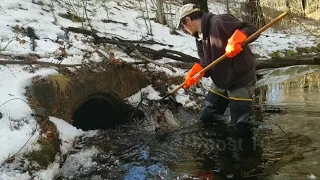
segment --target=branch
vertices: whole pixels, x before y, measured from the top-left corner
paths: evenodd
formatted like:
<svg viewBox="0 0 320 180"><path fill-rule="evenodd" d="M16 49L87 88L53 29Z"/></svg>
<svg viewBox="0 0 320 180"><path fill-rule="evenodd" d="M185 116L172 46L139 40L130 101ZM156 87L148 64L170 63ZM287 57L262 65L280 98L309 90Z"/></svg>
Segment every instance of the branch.
<svg viewBox="0 0 320 180"><path fill-rule="evenodd" d="M121 39L117 37L114 37L114 39L116 39L122 42L137 44L156 44L160 45L165 46L173 47L173 45L165 44L158 42L157 42L154 40L127 40Z"/></svg>
<svg viewBox="0 0 320 180"><path fill-rule="evenodd" d="M185 62L168 62L167 64L174 67L184 69L190 69L194 64L195 63Z"/></svg>
<svg viewBox="0 0 320 180"><path fill-rule="evenodd" d="M88 23L91 30L93 33L93 28L90 22L90 20L87 13L87 0L86 0L82 3L84 3L84 10Z"/></svg>
<svg viewBox="0 0 320 180"><path fill-rule="evenodd" d="M104 23L109 23L122 24L124 26L128 26L128 24L123 22L116 21L108 19L109 20L104 19L100 20Z"/></svg>
<svg viewBox="0 0 320 180"><path fill-rule="evenodd" d="M186 62L192 62L192 63L196 62L200 62L200 59L186 54L179 51L177 51L169 49L162 49L158 51L166 54L178 55L184 59L183 61Z"/></svg>
<svg viewBox="0 0 320 180"><path fill-rule="evenodd" d="M38 61L12 61L4 60L0 60L0 65L16 64L23 65L37 65L35 64L41 65L45 65L57 67L70 67L83 66L86 64L57 64L48 62Z"/></svg>
<svg viewBox="0 0 320 180"><path fill-rule="evenodd" d="M147 57L143 55L138 51L136 51L134 52L144 60L151 63L158 65L158 66L167 68L173 72L175 73L176 71L174 68L165 64L162 64L155 61L151 60Z"/></svg>
<svg viewBox="0 0 320 180"><path fill-rule="evenodd" d="M61 28L64 29L68 31L75 32L73 33L78 33L86 35L93 36L93 38L98 39L96 38L101 38L95 33L98 32L97 30L93 29L92 31L82 28L70 27L66 27L68 28Z"/></svg>
<svg viewBox="0 0 320 180"><path fill-rule="evenodd" d="M140 51L142 53L146 53L155 55L159 57L164 57L179 61L186 62L192 62L199 61L199 59L195 57L176 51L167 49L158 50L150 49L152 48L143 47L139 45L135 45L134 43L145 44L152 44L152 40L144 41L135 41L125 40L118 38L114 38L112 39L104 37L101 37L96 34L97 31L95 29L96 32L92 32L92 31L80 28L72 27L68 27L67 30L76 33L80 33L86 35L93 36L94 39L96 44L105 43L123 46L129 49L131 49L131 51L136 50Z"/></svg>

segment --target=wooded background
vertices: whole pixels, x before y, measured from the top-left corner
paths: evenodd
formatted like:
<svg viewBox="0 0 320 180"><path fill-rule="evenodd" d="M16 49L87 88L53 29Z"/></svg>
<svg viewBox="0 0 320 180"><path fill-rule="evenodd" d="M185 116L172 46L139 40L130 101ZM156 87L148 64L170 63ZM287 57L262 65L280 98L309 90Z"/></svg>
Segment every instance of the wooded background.
<svg viewBox="0 0 320 180"><path fill-rule="evenodd" d="M251 22L255 24L259 27L261 27L285 11L289 11L291 17L301 18L307 20L311 20L315 21L320 25L319 21L320 15L320 0L246 0L241 2L237 0L219 0L216 2L224 3L227 8L227 13L230 13L245 21ZM168 6L164 4L171 4L174 2L171 0L156 0L157 14L157 20L159 23L166 24L166 18L166 14L163 7ZM206 0L182 0L182 4L193 3L200 7L200 9L206 12L209 12L208 4L213 2ZM237 6L239 8L233 8Z"/></svg>

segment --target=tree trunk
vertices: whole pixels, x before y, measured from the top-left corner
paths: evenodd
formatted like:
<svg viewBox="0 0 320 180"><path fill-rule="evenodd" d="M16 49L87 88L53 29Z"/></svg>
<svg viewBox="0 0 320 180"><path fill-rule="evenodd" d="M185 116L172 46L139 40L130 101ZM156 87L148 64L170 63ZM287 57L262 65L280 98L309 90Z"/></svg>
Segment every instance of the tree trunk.
<svg viewBox="0 0 320 180"><path fill-rule="evenodd" d="M164 7L164 0L156 0L156 4L157 8L156 12L157 16L157 21L161 24L165 24L165 20Z"/></svg>
<svg viewBox="0 0 320 180"><path fill-rule="evenodd" d="M194 4L198 6L201 10L205 12L209 12L207 2L207 0L183 0L183 4L193 3Z"/></svg>
<svg viewBox="0 0 320 180"><path fill-rule="evenodd" d="M304 18L306 15L306 4L307 4L306 0L302 0L302 6Z"/></svg>
<svg viewBox="0 0 320 180"><path fill-rule="evenodd" d="M265 18L264 20L262 9L260 5L260 0L247 0L247 2L245 3L243 11L244 11L244 14L242 18L244 22L245 21L250 22L254 24L259 28L263 27L266 23L265 22Z"/></svg>
<svg viewBox="0 0 320 180"><path fill-rule="evenodd" d="M225 0L227 13L230 14L229 0Z"/></svg>

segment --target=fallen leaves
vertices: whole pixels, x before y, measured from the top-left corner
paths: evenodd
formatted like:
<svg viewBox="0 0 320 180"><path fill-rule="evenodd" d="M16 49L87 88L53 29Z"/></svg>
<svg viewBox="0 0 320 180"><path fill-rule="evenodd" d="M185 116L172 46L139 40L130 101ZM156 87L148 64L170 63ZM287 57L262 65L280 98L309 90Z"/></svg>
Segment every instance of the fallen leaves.
<svg viewBox="0 0 320 180"><path fill-rule="evenodd" d="M66 48L60 47L59 46L59 50L61 51L61 56L63 57L67 57L68 55L65 49Z"/></svg>

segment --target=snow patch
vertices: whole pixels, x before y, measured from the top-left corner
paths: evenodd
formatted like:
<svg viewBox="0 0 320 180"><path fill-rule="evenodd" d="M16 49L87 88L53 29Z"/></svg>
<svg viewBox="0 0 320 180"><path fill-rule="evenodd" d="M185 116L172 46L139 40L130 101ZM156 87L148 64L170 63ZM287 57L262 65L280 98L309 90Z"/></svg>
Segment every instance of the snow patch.
<svg viewBox="0 0 320 180"><path fill-rule="evenodd" d="M33 178L36 180L48 180L53 179L59 174L60 164L58 163L53 163L51 164L50 164L46 170L42 170L37 173L37 177Z"/></svg>
<svg viewBox="0 0 320 180"><path fill-rule="evenodd" d="M30 180L31 178L31 176L27 173L22 173L24 174L14 172L9 174L3 173L5 174L0 174L0 180Z"/></svg>
<svg viewBox="0 0 320 180"><path fill-rule="evenodd" d="M73 172L85 172L96 165L96 163L92 161L92 157L98 153L100 152L94 148L90 148L92 149L83 149L79 152L75 154L69 155L65 163L61 169L61 172L60 172L64 177L68 178L72 178L75 173Z"/></svg>
<svg viewBox="0 0 320 180"><path fill-rule="evenodd" d="M31 73L25 70L20 66L12 66L0 66L0 87L1 91L0 96L0 112L3 116L0 120L0 142L3 146L1 147L0 156L0 163L2 163L10 156L16 153L27 141L32 134L35 133L27 145L22 151L23 152L26 150L30 150L32 146L30 145L37 140L39 134L39 130L36 131L37 122L35 120L31 115L33 111L28 104L25 95L24 95L26 91L25 87L31 85L31 79L36 76L42 76L46 77L48 75L57 73L54 69L50 69L44 68L37 70L33 73Z"/></svg>
<svg viewBox="0 0 320 180"><path fill-rule="evenodd" d="M312 173L306 177L308 177L308 179L317 179L317 177L313 174Z"/></svg>
<svg viewBox="0 0 320 180"><path fill-rule="evenodd" d="M311 47L316 45L317 43L317 38L313 36L311 36L305 35L305 32L301 33L303 31L296 28L292 28L292 30L288 32L290 32L291 33L286 33L269 28L261 34L261 36L255 41L250 44L252 51L262 57L270 58L270 54L278 50L289 50L289 49L295 52L297 47Z"/></svg>
<svg viewBox="0 0 320 180"><path fill-rule="evenodd" d="M78 129L65 121L54 117L50 117L50 121L52 121L56 126L59 132L59 137L61 141L61 151L62 155L63 155L70 151L73 145L73 143L76 137L84 133L83 132L83 131L79 129Z"/></svg>
<svg viewBox="0 0 320 180"><path fill-rule="evenodd" d="M141 100L141 97L145 95L146 95L147 98L151 100L159 100L162 98L159 96L159 92L156 91L152 86L153 85L149 85L144 88L143 88L137 93L125 99L127 101L131 104L133 105L137 105Z"/></svg>

